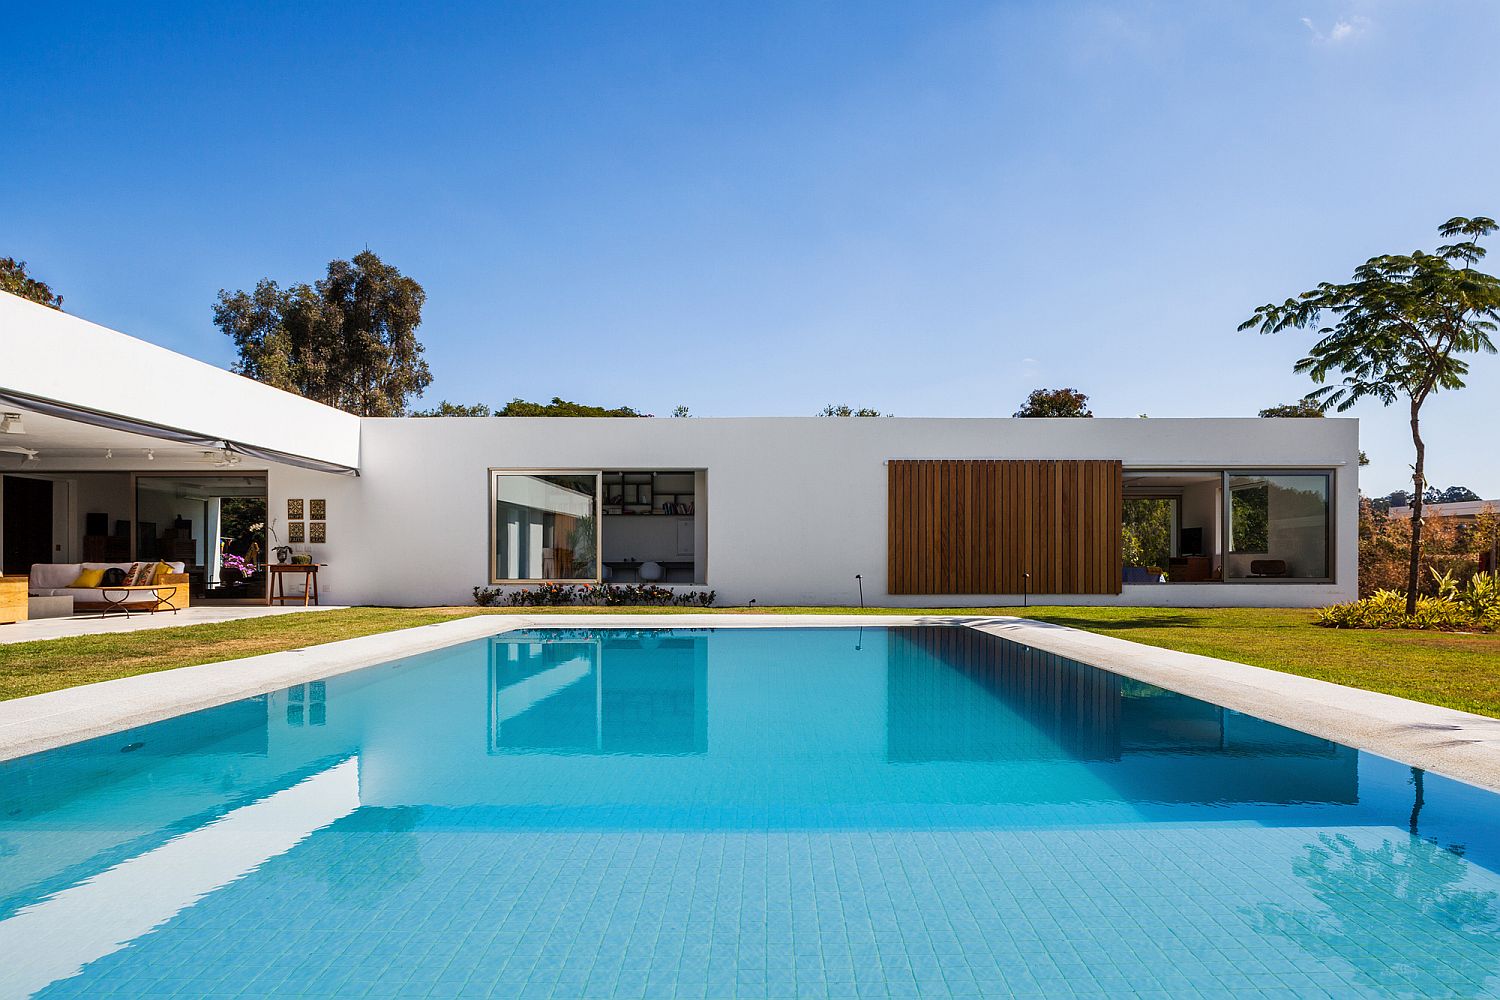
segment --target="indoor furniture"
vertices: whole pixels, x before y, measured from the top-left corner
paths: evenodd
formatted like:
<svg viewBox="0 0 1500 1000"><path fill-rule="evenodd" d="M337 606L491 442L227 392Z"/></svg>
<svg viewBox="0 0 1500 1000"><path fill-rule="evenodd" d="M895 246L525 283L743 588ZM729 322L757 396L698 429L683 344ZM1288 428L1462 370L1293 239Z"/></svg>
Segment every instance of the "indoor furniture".
<svg viewBox="0 0 1500 1000"><path fill-rule="evenodd" d="M130 585L99 587L106 605L100 609L100 618L112 613L123 613L128 618L134 612L155 614L164 607L175 614L179 609L172 601L180 589L185 589L185 585L175 584L157 584L153 585Z"/></svg>
<svg viewBox="0 0 1500 1000"><path fill-rule="evenodd" d="M1168 576L1169 582L1195 582L1208 581L1216 579L1213 567L1213 556L1176 556L1169 559Z"/></svg>
<svg viewBox="0 0 1500 1000"><path fill-rule="evenodd" d="M74 613L74 599L70 596L39 596L33 595L28 597L28 613L31 620L71 617Z"/></svg>
<svg viewBox="0 0 1500 1000"><path fill-rule="evenodd" d="M0 624L20 622L28 620L29 615L28 600L28 589L29 577L17 576L0 576Z"/></svg>
<svg viewBox="0 0 1500 1000"><path fill-rule="evenodd" d="M43 563L33 564L30 571L29 593L34 596L65 596L73 598L75 610L102 610L114 603L103 597L102 587L76 588L71 586L82 570L117 568L127 572L134 564L130 562L85 562L81 563ZM179 588L172 601L174 609L190 607L189 578L182 563L168 561L169 574L164 577L159 585L175 585ZM127 598L127 603L154 603L155 599L148 594L138 593Z"/></svg>
<svg viewBox="0 0 1500 1000"><path fill-rule="evenodd" d="M268 574L266 585L266 605L278 603L284 606L289 600L294 601L300 596L303 606L319 604L317 579L319 568L327 564L309 563L301 564L287 563L263 564ZM285 595L284 582L286 575L301 574L305 580L302 594Z"/></svg>

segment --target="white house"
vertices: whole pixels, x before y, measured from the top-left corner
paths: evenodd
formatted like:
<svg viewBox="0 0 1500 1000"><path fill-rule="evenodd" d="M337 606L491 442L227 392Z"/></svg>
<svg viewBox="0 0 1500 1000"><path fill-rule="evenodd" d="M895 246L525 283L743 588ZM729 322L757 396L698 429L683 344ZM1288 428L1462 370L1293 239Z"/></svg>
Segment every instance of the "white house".
<svg viewBox="0 0 1500 1000"><path fill-rule="evenodd" d="M277 540L320 562L324 602L405 605L470 604L475 586L656 579L669 587L716 590L719 604L854 604L936 607L1032 602L1190 606L1312 606L1353 598L1357 592L1358 422L1347 419L1159 419L707 418L669 419L357 418L54 310L0 293L0 545L6 574L25 574L32 564L177 558L212 598L225 504L264 499ZM1122 552L1122 521L1140 543Z"/></svg>

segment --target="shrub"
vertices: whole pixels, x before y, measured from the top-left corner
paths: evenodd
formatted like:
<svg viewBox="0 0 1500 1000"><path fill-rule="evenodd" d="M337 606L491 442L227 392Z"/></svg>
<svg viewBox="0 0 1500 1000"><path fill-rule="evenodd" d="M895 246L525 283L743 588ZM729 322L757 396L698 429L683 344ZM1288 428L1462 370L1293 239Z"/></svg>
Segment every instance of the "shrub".
<svg viewBox="0 0 1500 1000"><path fill-rule="evenodd" d="M580 605L585 606L670 606L711 607L716 599L716 591L678 591L651 584L597 585L574 585L544 583L535 588L518 588L506 595L498 588L474 588L475 603L482 607L498 603L502 596L508 604L515 607Z"/></svg>
<svg viewBox="0 0 1500 1000"><path fill-rule="evenodd" d="M1461 583L1478 571L1480 554L1489 551L1500 528L1500 512L1485 506L1473 523L1461 523L1455 518L1430 513L1424 516L1424 540L1420 579L1422 592L1436 593L1436 584L1442 574L1453 574ZM1409 518L1396 518L1362 498L1359 515L1359 580L1361 597L1367 597L1382 589L1404 589L1407 581L1411 524Z"/></svg>
<svg viewBox="0 0 1500 1000"><path fill-rule="evenodd" d="M1461 586L1451 571L1440 574L1434 571L1436 596L1419 595L1415 614L1406 615L1406 595L1401 591L1386 589L1356 601L1329 607L1320 611L1315 623L1325 627L1378 629L1385 628L1456 631L1493 631L1500 628L1500 576L1490 573L1476 574Z"/></svg>

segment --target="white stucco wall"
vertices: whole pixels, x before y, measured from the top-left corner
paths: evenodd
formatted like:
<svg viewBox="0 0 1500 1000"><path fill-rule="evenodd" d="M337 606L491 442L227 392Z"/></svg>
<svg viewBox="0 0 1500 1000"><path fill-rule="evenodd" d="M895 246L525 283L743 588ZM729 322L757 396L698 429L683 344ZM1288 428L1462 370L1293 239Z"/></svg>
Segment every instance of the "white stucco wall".
<svg viewBox="0 0 1500 1000"><path fill-rule="evenodd" d="M328 543L307 548L329 566L322 579L325 601L398 605L470 604L472 587L488 583L488 469L707 469L706 490L696 509L706 525L707 586L718 590L720 604L854 604L858 598L854 575L862 573L868 605L931 607L1019 603L1019 595L892 597L886 593L886 460L903 458L1118 459L1133 467L1333 468L1336 584L1220 583L1127 586L1121 596L1055 596L1056 602L1194 606L1314 606L1354 597L1357 587L1357 420L1121 419L1057 420L882 418L699 418L679 419L440 418L363 420L360 479L275 467L270 474L271 512L284 525L287 497L328 500ZM1051 595L1032 595L1033 604L1055 600Z"/></svg>

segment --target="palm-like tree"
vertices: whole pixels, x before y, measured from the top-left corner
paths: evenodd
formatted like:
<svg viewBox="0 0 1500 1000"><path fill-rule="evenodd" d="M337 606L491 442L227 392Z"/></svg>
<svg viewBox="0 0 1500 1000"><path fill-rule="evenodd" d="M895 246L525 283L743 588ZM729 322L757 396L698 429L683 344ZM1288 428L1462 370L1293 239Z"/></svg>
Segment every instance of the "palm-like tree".
<svg viewBox="0 0 1500 1000"><path fill-rule="evenodd" d="M1434 252L1376 256L1356 269L1350 282L1326 283L1282 303L1262 305L1239 329L1258 328L1263 334L1316 327L1320 339L1294 369L1309 374L1319 386L1306 397L1326 409L1346 411L1363 398L1375 398L1385 405L1406 399L1414 448L1412 525L1407 593L1407 614L1415 613L1421 559L1425 448L1420 428L1420 409L1436 391L1463 388L1470 368L1464 355L1497 352L1491 336L1500 317L1500 280L1474 267L1487 253L1478 240L1496 231L1496 221L1483 217L1455 217L1438 228L1441 237L1458 241L1441 246ZM1321 326L1325 314L1335 318L1331 326Z"/></svg>

